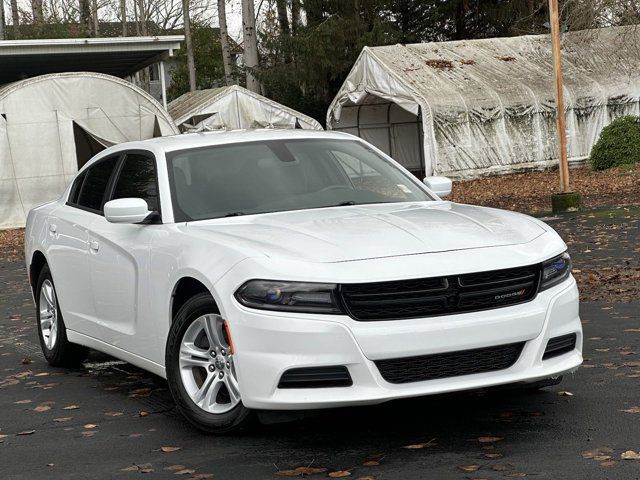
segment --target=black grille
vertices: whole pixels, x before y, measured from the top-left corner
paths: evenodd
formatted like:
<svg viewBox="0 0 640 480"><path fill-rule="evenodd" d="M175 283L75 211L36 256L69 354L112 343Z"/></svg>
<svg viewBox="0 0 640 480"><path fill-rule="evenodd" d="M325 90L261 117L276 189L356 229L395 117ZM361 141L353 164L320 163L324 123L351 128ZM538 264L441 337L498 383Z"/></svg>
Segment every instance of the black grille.
<svg viewBox="0 0 640 480"><path fill-rule="evenodd" d="M330 366L326 367L317 367L295 368L287 370L282 376L277 387L283 389L294 388L317 388L340 387L347 387L352 385L352 380L346 367L342 366Z"/></svg>
<svg viewBox="0 0 640 480"><path fill-rule="evenodd" d="M543 360L561 355L572 351L575 349L577 334L574 333L552 338L548 341L547 346L543 355Z"/></svg>
<svg viewBox="0 0 640 480"><path fill-rule="evenodd" d="M537 293L540 273L540 265L468 274L397 281L341 285L340 290L343 303L349 315L356 320L386 320L436 316L503 307L532 300Z"/></svg>
<svg viewBox="0 0 640 480"><path fill-rule="evenodd" d="M375 362L383 378L390 383L398 384L430 380L490 372L506 369L512 366L518 359L524 346L525 342L468 350L415 357L381 360Z"/></svg>

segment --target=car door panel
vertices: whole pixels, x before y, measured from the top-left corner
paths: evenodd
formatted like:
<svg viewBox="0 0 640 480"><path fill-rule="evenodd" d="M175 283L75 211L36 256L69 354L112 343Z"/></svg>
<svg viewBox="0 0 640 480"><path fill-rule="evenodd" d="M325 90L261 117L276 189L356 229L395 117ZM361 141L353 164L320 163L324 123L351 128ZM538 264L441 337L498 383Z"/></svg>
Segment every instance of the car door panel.
<svg viewBox="0 0 640 480"><path fill-rule="evenodd" d="M97 321L94 327L93 336L124 350L135 353L145 358L151 358L153 342L149 341L149 337L152 333L142 324L148 315L149 283L149 249L159 225L109 223L106 218L100 217L90 226L89 241L93 248L89 256L92 289ZM150 153L130 152L126 153L112 188L110 199L133 197L145 199L153 212L158 208L158 201L155 159Z"/></svg>

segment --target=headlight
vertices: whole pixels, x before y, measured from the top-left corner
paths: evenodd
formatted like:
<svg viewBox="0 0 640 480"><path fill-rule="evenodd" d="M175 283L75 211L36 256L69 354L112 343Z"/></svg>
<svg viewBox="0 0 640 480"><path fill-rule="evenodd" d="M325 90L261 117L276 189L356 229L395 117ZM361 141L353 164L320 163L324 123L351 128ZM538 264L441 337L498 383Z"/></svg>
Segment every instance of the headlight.
<svg viewBox="0 0 640 480"><path fill-rule="evenodd" d="M570 256L566 251L564 253L547 261L543 262L541 285L541 291L552 287L565 280L570 275L571 269L571 261Z"/></svg>
<svg viewBox="0 0 640 480"><path fill-rule="evenodd" d="M333 284L298 282L291 282L264 280L250 280L241 286L235 294L236 299L244 306L258 309L312 313L339 314L343 312L338 304L337 285Z"/></svg>

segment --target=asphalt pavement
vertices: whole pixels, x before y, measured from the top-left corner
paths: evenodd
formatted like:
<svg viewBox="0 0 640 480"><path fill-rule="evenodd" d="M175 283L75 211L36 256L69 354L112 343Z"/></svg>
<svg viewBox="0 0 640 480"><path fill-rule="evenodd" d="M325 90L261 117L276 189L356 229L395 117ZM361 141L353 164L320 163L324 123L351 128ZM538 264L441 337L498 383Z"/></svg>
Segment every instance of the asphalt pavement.
<svg viewBox="0 0 640 480"><path fill-rule="evenodd" d="M40 353L35 326L35 317L22 262L5 261L0 263L0 470L3 479L102 478L126 479L139 477L162 478L266 479L295 474L288 471L307 466L312 478L345 477L357 479L488 479L529 477L539 479L640 479L640 460L622 460L625 451L640 452L640 299L630 303L582 302L581 311L585 334L585 365L559 385L533 394L500 389L433 396L387 403L379 406L322 411L302 419L256 426L239 435L207 436L193 429L179 416L163 381L128 364L95 352L81 369L69 370L49 367Z"/></svg>

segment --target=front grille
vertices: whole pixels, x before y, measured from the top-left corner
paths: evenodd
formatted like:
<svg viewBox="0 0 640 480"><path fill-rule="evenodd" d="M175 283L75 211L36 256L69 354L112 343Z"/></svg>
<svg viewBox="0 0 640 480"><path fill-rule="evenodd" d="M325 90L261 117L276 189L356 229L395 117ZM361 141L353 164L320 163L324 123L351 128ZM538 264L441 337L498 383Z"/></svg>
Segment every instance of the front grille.
<svg viewBox="0 0 640 480"><path fill-rule="evenodd" d="M569 334L552 338L548 342L545 351L543 355L543 360L555 357L572 351L575 349L576 341L577 337L575 333Z"/></svg>
<svg viewBox="0 0 640 480"><path fill-rule="evenodd" d="M387 320L437 316L496 308L522 303L532 300L537 295L540 272L540 265L467 274L409 280L341 285L340 289L342 300L348 314L353 318L360 321L375 320Z"/></svg>
<svg viewBox="0 0 640 480"><path fill-rule="evenodd" d="M315 367L295 368L287 370L282 376L277 387L281 389L302 388L317 388L340 387L347 387L352 385L353 383L347 368L343 366L329 366L325 367Z"/></svg>
<svg viewBox="0 0 640 480"><path fill-rule="evenodd" d="M398 384L446 378L497 371L509 368L518 360L524 346L525 342L468 350L414 357L380 360L375 362L383 378L388 382Z"/></svg>

